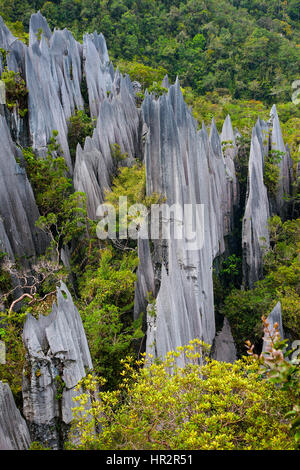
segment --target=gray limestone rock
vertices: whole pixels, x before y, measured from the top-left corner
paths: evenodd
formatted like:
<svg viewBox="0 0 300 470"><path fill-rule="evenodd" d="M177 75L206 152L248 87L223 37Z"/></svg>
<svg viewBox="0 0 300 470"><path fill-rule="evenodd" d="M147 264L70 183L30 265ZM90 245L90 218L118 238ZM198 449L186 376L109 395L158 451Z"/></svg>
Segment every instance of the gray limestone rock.
<svg viewBox="0 0 300 470"><path fill-rule="evenodd" d="M212 345L215 334L213 295L212 266L214 258L225 250L224 238L231 224L235 199L234 190L230 190L235 173L230 175L222 151L220 138L213 121L209 138L205 126L201 131L197 131L197 124L185 103L178 80L170 87L168 93L157 100L146 94L142 108L145 125L145 158L147 185L147 193L156 192L166 197L166 201L169 205L176 204L183 208L183 212L166 218L172 227L183 227L183 238L166 240L163 250L158 249L163 240L153 240L155 254L151 256L144 240L139 243L139 253L143 261L139 267L135 308L135 315L145 308L141 293L156 285L155 315L148 306L147 350L157 356L163 356L170 350L183 345L197 337ZM194 243L188 240L189 217L188 208L185 204L200 205L198 216L198 229L194 235ZM234 164L231 171L234 172Z"/></svg>
<svg viewBox="0 0 300 470"><path fill-rule="evenodd" d="M293 172L293 164L288 148L284 144L278 116L275 104L271 110L271 118L267 124L259 118L255 126L252 131L252 136L250 154L248 168L248 185L245 212L243 220L243 231L242 235L243 253L243 274L245 287L253 288L255 282L262 278L263 272L263 255L269 248L268 218L276 213L285 219L288 213L289 207L289 203L285 200L285 196L291 196L292 192ZM280 152L278 164L279 168L279 182L276 196L269 194L264 183L264 175L265 159L270 157L270 151Z"/></svg>
<svg viewBox="0 0 300 470"><path fill-rule="evenodd" d="M279 328L278 329L281 339L281 340L285 339L284 330L283 331L282 319L281 304L282 303L278 302L267 318L267 321L269 324L268 328L270 332L272 332L274 328L275 323L277 323ZM268 340L264 339L262 352L266 352L268 349L269 344Z"/></svg>
<svg viewBox="0 0 300 470"><path fill-rule="evenodd" d="M109 58L105 40L102 34L99 35L96 33L84 35L83 42L84 65L87 83L91 116L97 118L99 114L99 108L101 103L108 95L112 90L112 84L113 80L112 71L109 65Z"/></svg>
<svg viewBox="0 0 300 470"><path fill-rule="evenodd" d="M12 44L16 39L7 27L4 22L2 17L0 15L0 48L7 50L9 50L9 49Z"/></svg>
<svg viewBox="0 0 300 470"><path fill-rule="evenodd" d="M288 209L288 204L284 197L290 196L292 192L293 170L293 162L291 158L289 150L286 147L284 143L277 110L274 104L270 113L270 121L272 125L271 137L271 147L273 151L280 152L280 160L278 164L280 170L278 190L276 196L276 206L275 210L282 218L286 217Z"/></svg>
<svg viewBox="0 0 300 470"><path fill-rule="evenodd" d="M30 445L31 441L28 428L26 422L22 416L16 405L11 391L9 385L0 381L0 450L26 450Z"/></svg>
<svg viewBox="0 0 300 470"><path fill-rule="evenodd" d="M39 13L33 14L31 15L29 29L29 46L31 46L36 42L40 40L41 33L45 36L47 40L50 40L51 36L51 31L45 18L41 15L40 11L37 12Z"/></svg>
<svg viewBox="0 0 300 470"><path fill-rule="evenodd" d="M39 216L39 212L36 205L32 189L27 177L24 169L18 164L16 160L19 156L17 149L13 143L4 117L0 115L0 221L0 244L4 247L3 251L21 259L35 257L43 253L47 245L48 240L42 232L35 227L35 223Z"/></svg>
<svg viewBox="0 0 300 470"><path fill-rule="evenodd" d="M111 92L109 96L104 98L98 105L99 112L96 127L91 138L89 136L85 141L84 148L77 147L75 168L74 169L74 186L76 190L85 192L87 196L87 206L89 217L96 220L96 211L99 204L103 202L106 190L110 188L112 178L117 166L117 162L112 159L112 147L116 144L119 146L122 153L127 153L129 157L125 163L130 164L134 158L139 157L141 152L140 147L140 131L141 123L140 116L135 106L134 93L130 82L117 72L111 84Z"/></svg>
<svg viewBox="0 0 300 470"><path fill-rule="evenodd" d="M262 128L259 120L253 129L248 169L248 185L246 205L243 221L242 237L243 255L243 273L245 286L252 289L256 281L262 278L263 272L263 255L269 248L269 242L268 219L270 215L269 208L269 202L266 188L264 182L264 150L262 138Z"/></svg>
<svg viewBox="0 0 300 470"><path fill-rule="evenodd" d="M74 387L85 377L87 371L92 369L92 362L85 334L79 313L74 304L70 293L65 285L61 282L61 286L57 291L57 304L54 304L51 314L47 317L40 315L38 320L28 314L24 328L23 339L26 350L26 363L23 376L23 410L33 438L55 448L61 447L64 438L61 434L60 429L66 433L72 418L72 409L75 405L72 398L78 394Z"/></svg>
<svg viewBox="0 0 300 470"><path fill-rule="evenodd" d="M224 362L233 363L237 360L237 354L235 344L233 339L229 322L226 317L224 319L224 323L221 331L216 335L213 348L213 359Z"/></svg>

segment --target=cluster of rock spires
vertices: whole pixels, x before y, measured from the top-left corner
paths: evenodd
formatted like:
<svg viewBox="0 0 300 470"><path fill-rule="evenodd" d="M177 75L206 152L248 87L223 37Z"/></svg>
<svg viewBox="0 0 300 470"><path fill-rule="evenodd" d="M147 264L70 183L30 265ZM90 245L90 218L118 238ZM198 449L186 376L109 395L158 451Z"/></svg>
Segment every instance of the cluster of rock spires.
<svg viewBox="0 0 300 470"><path fill-rule="evenodd" d="M7 50L7 69L20 73L28 87L28 114L23 119L14 109L11 113L4 104L0 107L0 248L13 261L15 257L36 257L45 251L47 240L34 226L39 214L25 170L16 161L22 161L22 153L17 146L26 143L43 159L54 129L58 131L58 138L76 190L86 192L89 217L95 218L98 205L104 200L104 193L110 186L116 163L113 158L112 145L119 145L122 153L128 153L127 165L136 157L145 162L148 195L155 192L163 195L168 206L177 205L183 208L182 213L163 213L165 223L172 231L182 227L183 235L180 239L159 237L151 242L140 234L138 241L139 264L134 309L135 317L146 313L146 350L156 356L161 356L196 337L212 345L215 359L232 362L237 358L229 324L226 319L220 332L216 336L213 290L213 261L227 250L226 240L234 228L234 214L239 202L239 189L235 169L235 159L237 154L236 135L227 116L220 136L213 119L209 134L204 125L200 131L185 102L178 81L172 86L165 77L162 85L169 91L159 99L146 93L142 109L136 108L134 87L128 76L123 77L110 63L104 36L95 33L85 35L80 45L67 30L51 32L45 19L39 13L31 16L28 46L14 38L0 17L0 48ZM14 404L12 395L7 385L0 382L0 448L27 448L31 440L38 440L54 448L61 446L72 418L74 388L92 366L89 350L79 314L66 287L62 285L57 294L57 302L49 316L36 319L28 315L23 336L26 352L23 392L25 422ZM286 215L287 207L282 196L291 192L292 166L288 149L284 146L277 111L273 106L269 123L259 120L253 128L249 163L248 187L243 225L243 268L245 285L251 288L262 275L262 254L269 245L267 219L272 214ZM67 137L69 119L76 109L84 109L83 90L86 81L90 114L96 121L93 135L85 140L83 148L78 144L75 163L71 160ZM281 152L279 190L275 198L270 198L264 183L264 160L272 149ZM195 220L198 224L193 240L189 239L191 227L186 222L189 206L200 208ZM155 300L149 304L149 292ZM1 57L0 72L5 68Z"/></svg>
<svg viewBox="0 0 300 470"><path fill-rule="evenodd" d="M62 448L67 436L73 416L72 409L75 405L73 399L83 391L74 389L93 367L88 345L80 315L65 284L61 283L57 291L57 304L54 303L51 314L47 316L40 315L38 320L28 313L24 328L23 340L26 351L26 357L23 375L23 388L22 386L24 420L16 406L9 386L0 382L0 449L27 449L32 441L38 441L48 448L57 449Z"/></svg>
<svg viewBox="0 0 300 470"><path fill-rule="evenodd" d="M284 147L283 139L278 116L275 104L271 109L270 120L267 124L259 118L252 131L251 145L248 169L248 185L242 235L243 255L243 268L244 282L246 287L253 288L255 282L262 278L262 268L263 254L270 247L268 228L268 220L270 216L277 214L284 218L288 212L289 202L283 197L292 195L293 169L293 164L288 147ZM280 161L278 163L280 171L278 187L276 195L268 195L267 189L264 183L264 163L269 154L276 151Z"/></svg>
<svg viewBox="0 0 300 470"><path fill-rule="evenodd" d="M24 328L23 339L26 350L26 359L23 377L23 412L29 426L33 440L41 442L55 449L62 446L68 426L72 420L72 409L75 405L72 398L81 393L74 390L78 384L92 368L92 362L86 337L80 315L74 304L70 293L65 285L61 282L61 286L57 291L57 305L54 304L51 314L47 316L40 315L38 320L28 314Z"/></svg>
<svg viewBox="0 0 300 470"><path fill-rule="evenodd" d="M163 356L170 350L187 343L195 337L199 338L212 345L215 334L212 267L214 258L225 251L225 237L232 227L234 207L237 202L236 195L236 180L231 155L227 154L228 165L223 155L221 141L214 122L212 122L209 137L205 127L198 131L196 122L184 101L178 80L169 88L168 93L157 100L151 96L147 95L142 107L144 121L148 128L145 152L145 159L148 193L156 192L165 196L167 205L177 204L184 209L181 215L169 216L170 225L181 224L184 230L183 237L179 239L152 241L155 247L151 274L150 250L146 246L149 240L140 240L139 245L140 266L138 284L135 306L135 315L143 311L144 305L142 294L146 294L153 286L157 286L155 309L155 314L151 311L148 317L147 350L156 356ZM185 212L187 205L197 206L202 204L203 216L198 215L198 223L193 244L187 239L188 235L185 231L187 227ZM224 128L231 122L229 117L224 124Z"/></svg>

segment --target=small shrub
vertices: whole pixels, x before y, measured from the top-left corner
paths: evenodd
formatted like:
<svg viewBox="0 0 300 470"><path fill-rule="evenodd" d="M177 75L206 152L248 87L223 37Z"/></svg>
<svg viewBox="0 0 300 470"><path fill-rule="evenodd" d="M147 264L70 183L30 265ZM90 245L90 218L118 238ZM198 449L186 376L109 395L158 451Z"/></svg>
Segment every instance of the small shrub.
<svg viewBox="0 0 300 470"><path fill-rule="evenodd" d="M95 127L95 122L82 110L77 110L70 118L68 124L68 140L70 152L71 156L74 162L76 155L76 148L78 143L83 147L86 136L91 136Z"/></svg>
<svg viewBox="0 0 300 470"><path fill-rule="evenodd" d="M77 449L134 450L229 450L294 449L295 445L291 436L285 414L289 408L288 394L262 378L259 364L248 359L231 364L208 360L202 365L198 364L199 358L204 356L207 346L197 339L169 354L159 363L151 363L152 357L146 358L146 366L137 371L136 367L144 366L145 360L135 362L129 357L123 360L122 381L118 389L111 392L97 392L98 385L103 386L103 379L97 381L90 375L84 380L85 392L74 400L78 405L74 408L75 418L73 430L78 439ZM176 367L174 361L177 356L188 357L190 363L182 368ZM93 398L91 407L86 411L86 404L91 395ZM101 427L101 434L93 433L97 426Z"/></svg>
<svg viewBox="0 0 300 470"><path fill-rule="evenodd" d="M22 78L19 73L15 73L14 71L8 71L7 66L3 73L1 78L5 85L6 95L6 104L9 109L11 109L16 106L18 106L18 110L21 117L24 117L27 113L27 101L28 91L25 82Z"/></svg>

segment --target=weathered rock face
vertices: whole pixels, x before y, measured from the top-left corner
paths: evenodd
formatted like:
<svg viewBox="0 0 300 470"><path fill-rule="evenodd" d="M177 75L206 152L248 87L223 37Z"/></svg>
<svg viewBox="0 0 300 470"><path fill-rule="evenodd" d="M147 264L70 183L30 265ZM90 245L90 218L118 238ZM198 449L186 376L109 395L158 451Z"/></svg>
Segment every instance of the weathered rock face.
<svg viewBox="0 0 300 470"><path fill-rule="evenodd" d="M11 45L16 39L7 27L4 22L1 16L0 17L0 47L4 49L8 50Z"/></svg>
<svg viewBox="0 0 300 470"><path fill-rule="evenodd" d="M156 303L148 308L147 350L157 356L163 356L170 350L187 343L192 339L197 337L211 344L215 335L212 270L213 259L225 249L224 237L232 224L234 200L234 177L226 164L222 151L220 138L213 121L209 138L205 127L198 132L196 123L184 101L178 80L175 85L169 87L168 94L156 100L147 94L142 108L144 120L148 128L145 155L148 194L155 192L165 195L167 205L178 204L184 211L180 214L166 216L171 228L183 226L183 238L154 241L154 251L151 257L147 239L139 241L139 254L142 261L139 267L135 311L136 316L146 308L141 293L157 288ZM188 240L189 232L188 208L183 204L203 205L198 215L198 229L194 235L194 244ZM233 196L228 200L228 193Z"/></svg>
<svg viewBox="0 0 300 470"><path fill-rule="evenodd" d="M259 119L252 131L252 135L248 174L248 185L245 212L243 220L243 231L242 235L243 253L243 271L244 283L247 288L253 288L255 282L262 278L263 255L265 251L269 249L268 218L276 214L285 219L288 213L289 207L289 203L285 200L285 196L292 196L293 169L293 163L288 150L285 146L283 140L279 121L275 105L271 109L271 119L267 124L263 120ZM279 174L278 189L276 195L269 194L264 183L264 163L266 158L270 157L270 152L280 152L277 164L280 170Z"/></svg>
<svg viewBox="0 0 300 470"><path fill-rule="evenodd" d="M68 130L67 121L76 108L83 109L83 99L81 94L83 46L77 42L68 30L56 31L52 34L45 18L39 12L31 16L29 32L29 47L13 37L4 24L2 18L0 22L0 46L8 51L7 62L8 70L19 72L24 79L28 90L28 112L29 138L31 146L37 151L40 156L44 156L47 152L47 146L54 130L58 130L58 140L71 173L72 173L72 165L67 138ZM19 118L15 124L18 140L22 140L25 122Z"/></svg>
<svg viewBox="0 0 300 470"><path fill-rule="evenodd" d="M279 301L267 318L267 321L269 325L268 327L269 331L274 333L274 326L276 322L278 325L278 331L282 340L285 339L284 330L283 331L282 319L281 304ZM268 351L269 344L268 340L264 339L262 352L264 352Z"/></svg>
<svg viewBox="0 0 300 470"><path fill-rule="evenodd" d="M90 192L88 200L98 200L106 181L106 173L110 171L111 161L110 145L117 143L123 152L128 152L130 157L134 157L141 152L138 147L139 117L135 104L133 87L128 76L122 77L110 64L105 40L102 34L85 34L82 46L68 30L55 30L52 34L45 18L39 12L31 16L29 32L29 47L14 38L1 19L0 26L0 46L9 51L7 62L8 69L20 73L25 80L28 90L28 104L29 140L31 145L41 157L46 156L48 144L54 130L58 131L58 141L71 174L73 170L67 138L68 132L68 120L76 109L83 109L84 105L81 90L84 80L86 80L91 117L100 120L94 138L87 142L87 147L78 150L78 161L75 180L77 186L87 189L91 182L95 187ZM18 139L23 146L25 122L17 115L14 125ZM98 172L102 173L105 166L103 181L94 184ZM93 201L90 210L94 212Z"/></svg>
<svg viewBox="0 0 300 470"><path fill-rule="evenodd" d="M213 359L220 361L231 363L235 362L237 358L237 354L235 344L232 335L230 325L227 319L228 318L224 318L224 323L221 331L216 335L213 347Z"/></svg>
<svg viewBox="0 0 300 470"><path fill-rule="evenodd" d="M24 327L23 340L26 350L26 364L23 376L23 409L33 440L37 440L55 449L60 448L66 436L67 430L72 418L72 409L75 405L72 398L78 394L74 389L81 379L85 377L86 371L92 369L92 363L85 334L79 313L74 304L71 296L65 285L61 282L61 286L57 291L57 304L53 305L52 313L46 317L41 315L38 321L29 314Z"/></svg>
<svg viewBox="0 0 300 470"><path fill-rule="evenodd" d="M33 148L37 150L41 156L46 154L48 144L54 129L58 131L58 140L71 173L72 165L67 138L68 129L67 122L74 110L83 108L83 100L81 94L80 87L82 76L81 62L82 52L82 46L75 40L68 30L56 31L50 37L50 31L44 17L39 13L32 16L30 24L30 45L25 52L25 69L26 81L29 93L28 98L29 127ZM43 32L40 38L36 35L36 27Z"/></svg>
<svg viewBox="0 0 300 470"><path fill-rule="evenodd" d="M76 190L85 192L87 196L87 207L89 216L95 220L97 207L104 199L104 191L110 188L111 178L116 168L116 163L112 157L112 147L116 144L120 147L121 153L128 153L127 165L135 158L140 158L141 152L140 134L141 120L135 104L134 92L129 77L124 77L118 72L114 73L112 66L102 65L102 71L106 70L110 77L113 77L105 89L105 80L97 102L98 119L92 138L86 138L83 150L78 144L76 155L76 160L74 172L74 186ZM103 90L111 91L109 96L103 94Z"/></svg>
<svg viewBox="0 0 300 470"><path fill-rule="evenodd" d="M24 169L19 166L15 158L22 157L13 143L4 117L0 115L0 249L10 255L11 259L17 257L21 259L34 257L44 252L47 242L47 240L43 233L38 230L35 226L35 222L39 217L39 212L36 205L32 189L27 177Z"/></svg>
<svg viewBox="0 0 300 470"><path fill-rule="evenodd" d="M265 125L258 120L255 127L253 128L249 161L248 176L248 185L246 205L243 221L242 241L243 249L243 274L246 287L253 288L256 281L262 278L263 258L263 254L269 247L268 219L270 215L269 208L269 202L266 188L264 184L264 151L263 142L264 138L263 133Z"/></svg>
<svg viewBox="0 0 300 470"><path fill-rule="evenodd" d="M105 100L112 89L114 77L114 71L113 67L109 65L109 58L106 44L103 34L98 35L95 31L93 34L85 34L83 42L83 49L85 62L84 65L87 83L91 116L97 118L99 114L101 102Z"/></svg>
<svg viewBox="0 0 300 470"><path fill-rule="evenodd" d="M22 416L16 405L11 391L9 385L0 381L0 450L26 450L30 445L31 441L28 428L26 422Z"/></svg>
<svg viewBox="0 0 300 470"><path fill-rule="evenodd" d="M280 170L278 190L276 196L276 204L272 212L278 214L282 217L285 218L288 212L288 207L289 205L285 199L286 196L290 196L292 191L293 173L293 164L288 147L286 147L284 143L277 110L274 104L270 113L270 122L272 126L271 136L270 134L271 142L271 149L276 152L280 152L280 160L278 164Z"/></svg>
<svg viewBox="0 0 300 470"><path fill-rule="evenodd" d="M230 204L234 203L234 205L238 205L238 182L236 176L235 169L235 165L234 161L237 154L236 140L232 126L231 119L228 114L222 126L221 140L224 156L228 177L232 183L227 187L228 192L227 196L227 200L229 204L229 212L230 210ZM228 227L229 232L232 227Z"/></svg>

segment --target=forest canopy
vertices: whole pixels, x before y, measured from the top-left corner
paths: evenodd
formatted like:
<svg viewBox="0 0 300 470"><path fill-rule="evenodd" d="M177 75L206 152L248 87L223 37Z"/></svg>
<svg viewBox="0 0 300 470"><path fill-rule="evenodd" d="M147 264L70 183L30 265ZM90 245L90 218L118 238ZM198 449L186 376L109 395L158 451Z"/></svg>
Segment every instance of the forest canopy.
<svg viewBox="0 0 300 470"><path fill-rule="evenodd" d="M175 0L171 1L151 0L58 0L51 1L37 0L0 0L0 13L16 35L24 38L19 23L12 27L12 23L21 22L27 32L31 15L39 9L46 18L51 28L69 28L80 41L83 33L96 31L104 34L113 61L124 60L135 60L146 65L164 67L173 81L178 75L184 87L189 86L200 95L217 89L224 90L235 98L256 99L266 102L290 101L292 92L292 84L299 76L300 34L299 30L300 0L209 0Z"/></svg>

